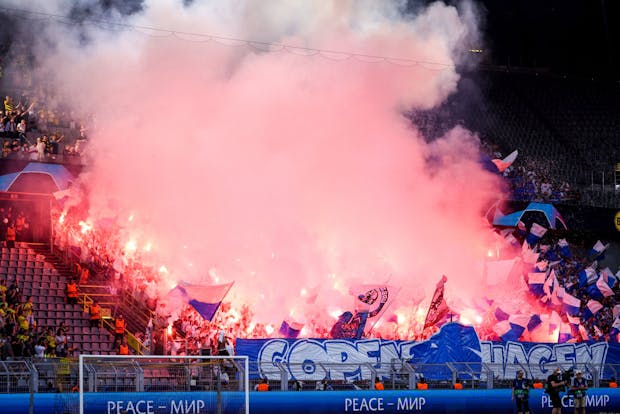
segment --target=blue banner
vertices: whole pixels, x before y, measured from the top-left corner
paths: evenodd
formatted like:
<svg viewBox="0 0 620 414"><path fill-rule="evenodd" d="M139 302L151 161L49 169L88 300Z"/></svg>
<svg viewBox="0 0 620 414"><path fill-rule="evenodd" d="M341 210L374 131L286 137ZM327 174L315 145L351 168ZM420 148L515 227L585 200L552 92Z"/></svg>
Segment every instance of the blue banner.
<svg viewBox="0 0 620 414"><path fill-rule="evenodd" d="M250 392L250 413L255 414L316 414L381 413L392 414L417 412L424 413L464 413L489 414L514 412L515 403L511 399L511 389L495 390L468 390L390 391L366 391ZM152 393L84 393L84 413L119 414L196 414L215 411L218 406L216 391L204 392ZM78 411L78 394L35 394L32 402L35 414L48 414ZM587 397L587 413L620 412L620 392L616 389L589 389ZM0 405L3 413L29 414L30 394L0 394ZM239 392L222 392L221 397L221 413L226 414L244 413L244 394ZM533 390L529 396L531 414L550 413L551 407L548 395L539 390ZM572 397L563 395L563 413L573 413Z"/></svg>
<svg viewBox="0 0 620 414"><path fill-rule="evenodd" d="M600 342L551 344L540 343L480 341L473 328L455 323L451 323L443 326L441 330L426 341L393 341L377 339L348 340L310 339L291 340L287 339L236 339L236 354L248 356L250 361L258 363L259 375L274 381L280 379L280 369L275 365L283 361L288 367L291 378L303 381L314 381L326 378L339 381L369 380L373 372L367 367L369 363L380 377L389 378L394 369L393 361L403 359L415 364L425 364L427 369L419 373L430 379L446 379L446 373L434 368L432 364L440 364L460 362L468 363L473 370L481 371L481 363L487 363L496 378L507 379L516 378L517 363L526 368L528 378L546 379L558 364L565 370L575 366L584 369L585 364L600 371L604 364L620 364L620 345ZM606 369L601 377L609 379L615 374ZM464 374L460 379L468 379Z"/></svg>

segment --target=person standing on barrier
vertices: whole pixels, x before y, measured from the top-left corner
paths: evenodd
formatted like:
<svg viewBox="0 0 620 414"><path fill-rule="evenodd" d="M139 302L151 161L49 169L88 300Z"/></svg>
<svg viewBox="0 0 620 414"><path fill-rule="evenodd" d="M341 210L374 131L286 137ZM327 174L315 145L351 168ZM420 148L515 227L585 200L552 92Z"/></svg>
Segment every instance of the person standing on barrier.
<svg viewBox="0 0 620 414"><path fill-rule="evenodd" d="M548 377L547 382L547 387L546 392L547 392L552 403L552 414L561 414L562 405L560 393L565 391L566 383L563 379L559 368L555 368L554 372Z"/></svg>
<svg viewBox="0 0 620 414"><path fill-rule="evenodd" d="M522 370L517 371L517 378L513 381L512 394L512 400L516 401L517 411L520 414L524 413L528 414L530 413L529 406L529 389L530 387L529 380L526 379Z"/></svg>
<svg viewBox="0 0 620 414"><path fill-rule="evenodd" d="M570 390L573 395L574 403L574 414L586 414L586 398L587 384L585 378L583 378L582 371L577 370L575 373L575 377L573 378Z"/></svg>

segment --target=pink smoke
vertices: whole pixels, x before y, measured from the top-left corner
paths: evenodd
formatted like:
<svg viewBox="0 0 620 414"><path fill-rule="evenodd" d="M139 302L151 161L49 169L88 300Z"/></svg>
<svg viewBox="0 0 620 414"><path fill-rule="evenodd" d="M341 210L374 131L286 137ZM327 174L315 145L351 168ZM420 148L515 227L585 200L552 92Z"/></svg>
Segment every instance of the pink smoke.
<svg viewBox="0 0 620 414"><path fill-rule="evenodd" d="M440 275L447 274L446 297L474 298L481 295L482 260L492 242L491 231L481 214L486 203L499 194L498 179L480 168L477 138L459 127L433 143L427 145L402 114L403 109L435 107L454 91L459 78L454 66L467 37L472 35L472 23L453 8L437 2L416 16L403 17L398 11L399 2L321 1L322 8L265 0L190 6L180 10L176 1L147 1L144 12L130 20L131 24L381 56L411 58L428 63L409 66L411 62L361 61L344 54L288 52L276 46L268 53L242 43L206 41L205 37L138 30L117 33L92 28L90 45L78 47L68 39L56 52L45 54L45 63L56 70L53 81L77 109L93 114L89 167L82 180L90 188L91 221L117 214L124 227L120 237L140 248L150 242L152 248L144 260L168 268L170 281L160 283L160 294L164 296L176 279L210 283L236 281L229 297L235 306L250 304L257 321L276 324L291 314L297 319L320 317L329 326L332 314L351 308L350 286L362 283L385 283L402 289L389 310L411 318L423 298L429 298ZM306 303L303 292L317 292L317 302Z"/></svg>

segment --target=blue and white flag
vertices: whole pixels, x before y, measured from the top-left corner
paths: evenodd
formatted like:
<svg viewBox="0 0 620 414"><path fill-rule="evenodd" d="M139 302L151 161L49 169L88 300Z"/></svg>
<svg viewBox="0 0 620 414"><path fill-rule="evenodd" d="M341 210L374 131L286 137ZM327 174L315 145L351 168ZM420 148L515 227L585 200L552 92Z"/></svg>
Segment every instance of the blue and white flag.
<svg viewBox="0 0 620 414"><path fill-rule="evenodd" d="M514 232L514 236L520 240L522 240L526 237L527 233L526 227L524 223L522 221L518 221L517 225Z"/></svg>
<svg viewBox="0 0 620 414"><path fill-rule="evenodd" d="M599 240L598 240L588 253L588 257L592 260L596 259L599 260L603 260L605 256L604 253L609 246L609 244L605 245Z"/></svg>
<svg viewBox="0 0 620 414"><path fill-rule="evenodd" d="M528 234L526 238L527 243L531 246L532 246L536 245L545 234L547 231L547 229L537 223L533 223Z"/></svg>
<svg viewBox="0 0 620 414"><path fill-rule="evenodd" d="M500 321L495 325L493 329L496 334L504 341L518 341L519 339L525 331L530 321L530 315L514 314L516 315L511 315L508 319Z"/></svg>
<svg viewBox="0 0 620 414"><path fill-rule="evenodd" d="M554 274L554 287L552 292L551 299L550 303L555 306L561 306L563 303L563 298L566 293L566 291L564 287L560 285L557 279Z"/></svg>
<svg viewBox="0 0 620 414"><path fill-rule="evenodd" d="M616 343L620 342L620 318L616 317L609 332L609 341L615 343Z"/></svg>
<svg viewBox="0 0 620 414"><path fill-rule="evenodd" d="M587 341L592 340L592 337L591 336L585 327L584 327L581 323L578 328L580 336L583 341Z"/></svg>
<svg viewBox="0 0 620 414"><path fill-rule="evenodd" d="M284 320L281 325L279 330L279 334L283 337L289 339L294 339L298 337L300 333L304 326L304 324L287 320Z"/></svg>
<svg viewBox="0 0 620 414"><path fill-rule="evenodd" d="M548 328L549 326L549 334L551 334L557 329L559 329L562 322L561 318L557 312L556 311L552 311L549 321Z"/></svg>
<svg viewBox="0 0 620 414"><path fill-rule="evenodd" d="M586 307L584 308L583 315L583 319L587 321L589 319L597 313L603 308L603 305L599 302L595 300L591 299L587 303Z"/></svg>
<svg viewBox="0 0 620 414"><path fill-rule="evenodd" d="M544 260L537 262L535 266L535 272L544 273L546 272L549 264L548 261Z"/></svg>
<svg viewBox="0 0 620 414"><path fill-rule="evenodd" d="M597 279L596 283L589 285L587 288L588 295L592 298L597 300L601 300L605 297L608 297L614 295L613 290L609 286L605 276L602 273Z"/></svg>
<svg viewBox="0 0 620 414"><path fill-rule="evenodd" d="M585 269L584 269L578 273L578 286L581 288L596 282L598 276L595 269L589 267Z"/></svg>
<svg viewBox="0 0 620 414"><path fill-rule="evenodd" d="M580 307L581 303L580 299L570 294L565 292L562 299L562 310L566 313L572 316L578 315L580 311Z"/></svg>
<svg viewBox="0 0 620 414"><path fill-rule="evenodd" d="M559 248L559 253L565 258L571 258L572 256L568 242L564 239L560 239L557 244Z"/></svg>
<svg viewBox="0 0 620 414"><path fill-rule="evenodd" d="M572 330L576 331L581 324L581 322L580 317L576 316L574 316L566 315L568 322L574 329Z"/></svg>
<svg viewBox="0 0 620 414"><path fill-rule="evenodd" d="M528 283L529 291L537 297L541 297L545 294L544 289L545 281L547 277L546 273L528 273Z"/></svg>
<svg viewBox="0 0 620 414"><path fill-rule="evenodd" d="M510 315L502 310L501 308L497 307L494 313L495 318L499 321L504 321L509 319Z"/></svg>
<svg viewBox="0 0 620 414"><path fill-rule="evenodd" d="M541 317L537 314L533 314L528 322L527 326L527 330L531 332L539 326L541 325L542 321Z"/></svg>
<svg viewBox="0 0 620 414"><path fill-rule="evenodd" d="M551 300L554 289L557 283L557 280L555 275L555 271L552 269L550 272L543 285L543 296L541 299L544 303L549 301Z"/></svg>
<svg viewBox="0 0 620 414"><path fill-rule="evenodd" d="M601 278L602 277L604 277L606 282L609 287L613 289L616 283L617 283L617 279L616 277L611 270L607 267L606 268L600 271Z"/></svg>
<svg viewBox="0 0 620 414"><path fill-rule="evenodd" d="M523 260L525 263L534 265L538 260L540 255L539 253L535 253L533 249L532 250L528 244L529 243L523 243L522 247L522 251L521 255Z"/></svg>
<svg viewBox="0 0 620 414"><path fill-rule="evenodd" d="M569 341L573 338L572 331L571 327L569 323L561 323L558 338L558 343L565 343Z"/></svg>
<svg viewBox="0 0 620 414"><path fill-rule="evenodd" d="M513 326L508 320L504 320L497 323L493 328L493 330L501 340L506 341L517 341L523 332L523 330L518 327Z"/></svg>
<svg viewBox="0 0 620 414"><path fill-rule="evenodd" d="M225 297L228 293L234 282L226 284L218 285L198 285L180 281L177 285L171 292L173 294L180 294L183 299L190 305L206 320L211 321L215 315Z"/></svg>
<svg viewBox="0 0 620 414"><path fill-rule="evenodd" d="M516 237L511 233L505 236L505 241L512 246L515 247L519 246L520 244Z"/></svg>

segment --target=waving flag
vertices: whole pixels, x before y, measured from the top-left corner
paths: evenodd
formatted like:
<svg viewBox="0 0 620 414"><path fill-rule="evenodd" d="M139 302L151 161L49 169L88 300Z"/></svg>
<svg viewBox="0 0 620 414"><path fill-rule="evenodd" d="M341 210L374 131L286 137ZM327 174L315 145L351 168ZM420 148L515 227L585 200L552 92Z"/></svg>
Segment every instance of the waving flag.
<svg viewBox="0 0 620 414"><path fill-rule="evenodd" d="M613 288L618 280L611 270L607 267L605 269L601 270L600 275L605 278L604 279L609 288Z"/></svg>
<svg viewBox="0 0 620 414"><path fill-rule="evenodd" d="M543 260L536 263L534 271L540 273L545 273L547 270L549 264L548 261L544 260Z"/></svg>
<svg viewBox="0 0 620 414"><path fill-rule="evenodd" d="M559 329L562 322L561 318L557 312L556 311L552 311L549 321L548 328L549 326L549 334L550 334L557 329Z"/></svg>
<svg viewBox="0 0 620 414"><path fill-rule="evenodd" d="M589 300L585 308L584 307L583 316L584 320L588 320L589 319L597 313L603 308L603 305L599 302L595 300L591 299L592 300Z"/></svg>
<svg viewBox="0 0 620 414"><path fill-rule="evenodd" d="M535 253L533 249L531 249L529 245L527 243L523 243L522 248L522 255L521 253L522 258L525 263L534 265L537 262L540 255L539 253Z"/></svg>
<svg viewBox="0 0 620 414"><path fill-rule="evenodd" d="M530 319L527 325L527 330L531 332L539 326L541 325L542 321L542 320L540 316L541 315L535 314L530 317Z"/></svg>
<svg viewBox="0 0 620 414"><path fill-rule="evenodd" d="M558 338L558 343L565 343L569 341L573 338L572 331L571 327L569 323L566 323L562 322L560 328Z"/></svg>
<svg viewBox="0 0 620 414"><path fill-rule="evenodd" d="M528 283L529 291L533 294L538 297L542 297L545 293L544 291L545 281L547 278L545 273L528 273Z"/></svg>
<svg viewBox="0 0 620 414"><path fill-rule="evenodd" d="M563 298L566 293L565 289L563 286L559 286L556 278L555 281L555 287L552 293L551 298L550 304L556 306L561 306L563 303Z"/></svg>
<svg viewBox="0 0 620 414"><path fill-rule="evenodd" d="M597 275L596 270L590 267L587 268L582 270L581 270L578 275L578 285L581 289L582 288L593 283L597 280Z"/></svg>
<svg viewBox="0 0 620 414"><path fill-rule="evenodd" d="M526 226L525 225L522 221L518 221L513 233L514 237L520 242L522 242L525 238L527 234Z"/></svg>
<svg viewBox="0 0 620 414"><path fill-rule="evenodd" d="M578 298L570 294L565 292L562 300L563 306L562 304L562 309L568 314L573 316L579 314L581 302Z"/></svg>
<svg viewBox="0 0 620 414"><path fill-rule="evenodd" d="M493 331L504 341L518 341L521 336L525 330L530 320L530 317L526 315L511 315L507 320L503 320L499 322L493 327Z"/></svg>
<svg viewBox="0 0 620 414"><path fill-rule="evenodd" d="M601 274L595 283L587 287L587 291L589 296L594 299L598 300L602 300L604 297L608 297L614 295L613 291L608 284L605 276Z"/></svg>
<svg viewBox="0 0 620 414"><path fill-rule="evenodd" d="M335 339L358 339L362 338L369 315L367 312L357 312L354 314L348 311L341 314L337 321L332 327L330 331L330 336Z"/></svg>
<svg viewBox="0 0 620 414"><path fill-rule="evenodd" d="M513 151L513 152L503 159L493 159L492 161L495 165L500 173L502 173L508 168L509 168L516 159L518 155L518 150Z"/></svg>
<svg viewBox="0 0 620 414"><path fill-rule="evenodd" d="M449 312L449 308L444 297L444 286L447 281L447 277L443 275L436 287L424 324L424 329L438 324L444 321Z"/></svg>
<svg viewBox="0 0 620 414"><path fill-rule="evenodd" d="M176 287L170 292L174 294L178 294L202 316L206 320L211 321L215 315L220 305L232 286L233 282L221 285L200 285L190 284L181 280Z"/></svg>
<svg viewBox="0 0 620 414"><path fill-rule="evenodd" d="M570 258L572 257L569 245L566 239L560 239L557 244L558 245L560 254L565 258Z"/></svg>
<svg viewBox="0 0 620 414"><path fill-rule="evenodd" d="M519 246L520 243L519 242L515 236L511 233L505 236L505 241L512 246L515 247Z"/></svg>
<svg viewBox="0 0 620 414"><path fill-rule="evenodd" d="M592 260L596 259L599 260L603 260L605 257L604 253L609 246L609 244L605 245L599 240L598 240L588 253L588 257Z"/></svg>
<svg viewBox="0 0 620 414"><path fill-rule="evenodd" d="M609 341L611 342L618 343L620 338L620 318L616 317L609 332Z"/></svg>
<svg viewBox="0 0 620 414"><path fill-rule="evenodd" d="M530 229L530 231L526 237L526 240L529 245L532 246L536 245L544 235L547 231L547 229L537 223L533 223Z"/></svg>
<svg viewBox="0 0 620 414"><path fill-rule="evenodd" d="M552 297L553 292L556 285L557 278L556 278L554 270L551 270L543 285L543 292L544 294L541 300L545 302L549 301Z"/></svg>
<svg viewBox="0 0 620 414"><path fill-rule="evenodd" d="M494 313L495 318L499 321L504 321L509 319L510 315L502 310L500 307L497 307Z"/></svg>
<svg viewBox="0 0 620 414"><path fill-rule="evenodd" d="M292 321L284 320L281 325L280 330L279 328L279 333L282 337L290 339L294 339L298 337L300 333L304 326L304 324Z"/></svg>
<svg viewBox="0 0 620 414"><path fill-rule="evenodd" d="M368 312L373 316L377 315L388 306L394 299L399 290L392 287L384 285L358 285L350 289L349 292L354 298L354 309L359 312Z"/></svg>

